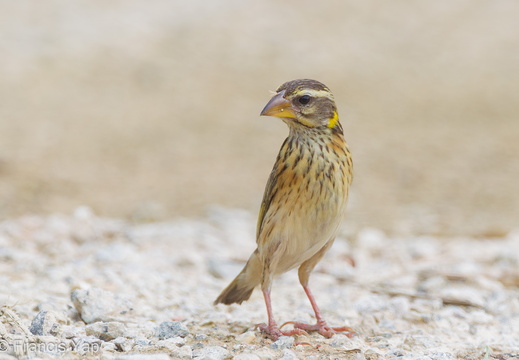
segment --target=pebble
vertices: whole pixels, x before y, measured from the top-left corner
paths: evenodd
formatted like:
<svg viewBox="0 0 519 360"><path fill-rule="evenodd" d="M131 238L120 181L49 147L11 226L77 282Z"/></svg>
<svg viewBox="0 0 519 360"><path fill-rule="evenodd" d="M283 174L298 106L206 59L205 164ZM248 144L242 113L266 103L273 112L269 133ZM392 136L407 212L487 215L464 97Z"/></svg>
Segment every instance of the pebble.
<svg viewBox="0 0 519 360"><path fill-rule="evenodd" d="M102 345L102 350L105 351L113 352L117 351L117 347L116 344L109 342L103 342Z"/></svg>
<svg viewBox="0 0 519 360"><path fill-rule="evenodd" d="M270 360L277 359L279 356L279 352L275 351L268 347L263 347L254 351L255 354L259 356L261 360Z"/></svg>
<svg viewBox="0 0 519 360"><path fill-rule="evenodd" d="M137 353L133 354L125 354L121 355L116 358L118 360L171 360L170 356L168 354L164 353L150 354Z"/></svg>
<svg viewBox="0 0 519 360"><path fill-rule="evenodd" d="M185 341L184 338L180 337L175 337L173 338L169 338L162 340L157 341L155 344L156 347L161 348L165 348L169 350L175 349L178 347L185 345Z"/></svg>
<svg viewBox="0 0 519 360"><path fill-rule="evenodd" d="M115 344L118 351L127 352L128 352L132 349L135 344L135 340L133 339L128 339L124 337L119 337L113 340L114 345Z"/></svg>
<svg viewBox="0 0 519 360"><path fill-rule="evenodd" d="M246 332L237 336L236 339L240 344L252 344L256 339L256 332L254 331L246 331Z"/></svg>
<svg viewBox="0 0 519 360"><path fill-rule="evenodd" d="M185 345L171 350L170 355L171 353L172 358L176 359L180 359L185 360L194 358L193 357L193 352L190 346L189 345Z"/></svg>
<svg viewBox="0 0 519 360"><path fill-rule="evenodd" d="M281 336L274 342L270 345L271 348L277 350L281 350L291 348L295 341L294 337L290 336Z"/></svg>
<svg viewBox="0 0 519 360"><path fill-rule="evenodd" d="M449 353L442 352L438 352L438 353L429 354L428 356L433 360L455 360L456 358L456 357Z"/></svg>
<svg viewBox="0 0 519 360"><path fill-rule="evenodd" d="M235 356L234 356L233 360L261 360L261 358L259 355L251 353L242 353Z"/></svg>
<svg viewBox="0 0 519 360"><path fill-rule="evenodd" d="M281 356L280 360L297 360L298 358L296 354L293 350L285 349L284 348L282 358Z"/></svg>
<svg viewBox="0 0 519 360"><path fill-rule="evenodd" d="M195 340L199 340L198 341L207 339L208 336L204 334L196 334L195 336Z"/></svg>
<svg viewBox="0 0 519 360"><path fill-rule="evenodd" d="M90 354L98 354L102 346L102 341L94 336L87 336L71 339L73 346L74 351L83 356Z"/></svg>
<svg viewBox="0 0 519 360"><path fill-rule="evenodd" d="M109 321L116 320L126 315L132 310L132 306L129 300L107 291L94 287L86 290L78 289L71 292L71 299L82 320L88 324L100 321Z"/></svg>
<svg viewBox="0 0 519 360"><path fill-rule="evenodd" d="M97 323L90 324L86 326L86 334L94 336L104 341L109 341L123 336L126 332L126 327L123 323L115 322L95 322Z"/></svg>
<svg viewBox="0 0 519 360"><path fill-rule="evenodd" d="M187 327L182 323L178 321L163 321L159 326L156 331L157 337L162 340L162 339L166 339L174 337L185 337L189 335L189 331Z"/></svg>
<svg viewBox="0 0 519 360"><path fill-rule="evenodd" d="M351 344L352 340L345 335L343 334L335 334L332 339L330 346L335 347L340 347Z"/></svg>
<svg viewBox="0 0 519 360"><path fill-rule="evenodd" d="M197 359L198 360L221 360L226 359L229 355L229 351L224 348L220 346L209 346L193 352L193 357Z"/></svg>
<svg viewBox="0 0 519 360"><path fill-rule="evenodd" d="M33 320L29 329L33 335L49 335L56 336L60 331L60 324L57 322L56 317L53 312L49 311L40 311Z"/></svg>
<svg viewBox="0 0 519 360"><path fill-rule="evenodd" d="M62 325L61 328L61 336L66 339L70 339L79 337L83 336L87 336L86 335L85 327L81 326L67 325Z"/></svg>

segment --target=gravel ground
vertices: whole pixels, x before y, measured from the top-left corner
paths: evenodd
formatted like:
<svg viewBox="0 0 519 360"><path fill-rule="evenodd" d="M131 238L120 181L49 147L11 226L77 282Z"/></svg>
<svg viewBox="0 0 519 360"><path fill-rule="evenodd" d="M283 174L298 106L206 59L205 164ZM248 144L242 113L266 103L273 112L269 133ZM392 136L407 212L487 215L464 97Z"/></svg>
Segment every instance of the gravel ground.
<svg viewBox="0 0 519 360"><path fill-rule="evenodd" d="M242 306L213 306L212 301L243 265L254 246L255 217L246 211L212 208L203 219L178 219L171 222L135 225L120 220L95 217L87 207L81 207L73 215L29 216L0 222L0 321L0 359L25 358L77 358L85 356L107 359L297 359L506 359L519 358L519 232L512 232L503 237L492 239L481 238L389 237L379 230L366 228L354 235L340 237L331 251L314 272L310 283L330 325L354 327L358 334L351 339L341 335L326 339L317 334L292 338L282 338L274 343L254 329L254 324L265 321L264 303L259 290ZM280 323L292 320L313 321L310 307L298 283L296 272L279 277L273 288L274 311Z"/></svg>

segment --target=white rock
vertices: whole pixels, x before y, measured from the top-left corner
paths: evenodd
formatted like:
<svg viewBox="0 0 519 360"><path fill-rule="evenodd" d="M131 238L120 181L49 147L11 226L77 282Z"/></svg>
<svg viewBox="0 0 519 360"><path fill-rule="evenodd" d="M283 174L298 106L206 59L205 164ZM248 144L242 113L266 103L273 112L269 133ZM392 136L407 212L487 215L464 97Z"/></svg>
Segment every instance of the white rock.
<svg viewBox="0 0 519 360"><path fill-rule="evenodd" d="M82 326L66 325L62 325L61 328L61 337L68 339L77 338L84 336L86 336L86 332L84 327Z"/></svg>
<svg viewBox="0 0 519 360"><path fill-rule="evenodd" d="M208 346L210 347L205 347L201 349L197 350L193 352L193 357L194 357L198 360L222 360L228 357L229 355L229 350L228 352L225 348L218 346Z"/></svg>
<svg viewBox="0 0 519 360"><path fill-rule="evenodd" d="M455 360L456 358L456 357L449 353L441 352L436 353L428 354L429 357L433 360Z"/></svg>
<svg viewBox="0 0 519 360"><path fill-rule="evenodd" d="M182 323L178 321L163 321L159 326L156 331L157 336L160 340L175 337L186 337L189 333L188 328Z"/></svg>
<svg viewBox="0 0 519 360"><path fill-rule="evenodd" d="M233 357L233 360L261 360L260 356L256 354L250 353L242 353Z"/></svg>
<svg viewBox="0 0 519 360"><path fill-rule="evenodd" d="M109 341L123 336L126 332L126 328L124 324L119 322L95 322L97 323L90 324L86 326L86 334L94 336L104 341Z"/></svg>
<svg viewBox="0 0 519 360"><path fill-rule="evenodd" d="M117 351L117 347L116 344L109 342L103 342L102 345L102 350L105 351L113 352Z"/></svg>
<svg viewBox="0 0 519 360"><path fill-rule="evenodd" d="M155 344L156 347L161 348L165 348L169 350L172 350L184 345L185 345L185 340L181 337L177 337L169 338L162 340L157 341Z"/></svg>
<svg viewBox="0 0 519 360"><path fill-rule="evenodd" d="M60 329L60 324L57 322L56 317L53 312L49 311L40 311L33 320L29 329L32 334L37 335L50 335L55 336L59 333Z"/></svg>
<svg viewBox="0 0 519 360"><path fill-rule="evenodd" d="M330 346L335 347L341 347L349 344L352 342L350 338L343 334L335 334L332 339Z"/></svg>
<svg viewBox="0 0 519 360"><path fill-rule="evenodd" d="M167 353L149 354L136 353L134 354L125 354L120 356L115 359L119 360L171 360L170 356Z"/></svg>
<svg viewBox="0 0 519 360"><path fill-rule="evenodd" d="M280 360L297 360L298 358L296 354L293 350L285 349L284 348L282 358L281 356Z"/></svg>
<svg viewBox="0 0 519 360"><path fill-rule="evenodd" d="M116 346L116 347L119 351L128 352L132 349L135 344L135 340L133 339L128 339L124 337L119 337L115 339L114 338L113 342Z"/></svg>
<svg viewBox="0 0 519 360"><path fill-rule="evenodd" d="M290 336L281 336L274 342L270 345L271 348L277 350L287 349L291 347L294 343L294 337Z"/></svg>
<svg viewBox="0 0 519 360"><path fill-rule="evenodd" d="M263 347L254 351L255 354L259 356L261 360L270 360L277 359L279 356L279 352L272 349L268 347Z"/></svg>
<svg viewBox="0 0 519 360"><path fill-rule="evenodd" d="M100 321L108 321L117 320L123 316L127 315L132 309L131 302L127 299L107 291L97 288L91 288L86 290L80 289L74 290L71 294L71 299L76 309L84 322L88 324Z"/></svg>
<svg viewBox="0 0 519 360"><path fill-rule="evenodd" d="M254 331L246 331L246 332L237 336L236 339L240 344L252 344L256 339L256 332Z"/></svg>
<svg viewBox="0 0 519 360"><path fill-rule="evenodd" d="M75 338L71 340L73 344L73 350L81 355L94 354L98 354L101 350L102 344L101 340L93 336L84 336L86 337Z"/></svg>
<svg viewBox="0 0 519 360"><path fill-rule="evenodd" d="M194 358L193 357L193 352L190 346L189 345L185 345L171 350L171 356L175 359L180 359L185 360Z"/></svg>

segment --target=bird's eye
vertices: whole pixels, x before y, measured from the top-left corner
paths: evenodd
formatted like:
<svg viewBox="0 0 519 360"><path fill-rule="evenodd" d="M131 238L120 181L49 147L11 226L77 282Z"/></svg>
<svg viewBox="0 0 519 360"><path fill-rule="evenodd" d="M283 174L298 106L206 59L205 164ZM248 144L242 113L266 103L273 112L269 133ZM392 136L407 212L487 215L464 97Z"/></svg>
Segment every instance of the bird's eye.
<svg viewBox="0 0 519 360"><path fill-rule="evenodd" d="M300 104L305 105L309 103L311 98L309 95L305 95L301 96L298 100Z"/></svg>

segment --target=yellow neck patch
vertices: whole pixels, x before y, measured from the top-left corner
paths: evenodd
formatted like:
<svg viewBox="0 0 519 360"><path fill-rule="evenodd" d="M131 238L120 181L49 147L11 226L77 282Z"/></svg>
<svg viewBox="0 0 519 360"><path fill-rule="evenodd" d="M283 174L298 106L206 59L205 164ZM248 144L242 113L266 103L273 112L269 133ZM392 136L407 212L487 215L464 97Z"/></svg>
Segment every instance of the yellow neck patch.
<svg viewBox="0 0 519 360"><path fill-rule="evenodd" d="M331 119L330 119L327 125L329 128L333 128L337 125L338 121L338 114L335 110L333 116Z"/></svg>

